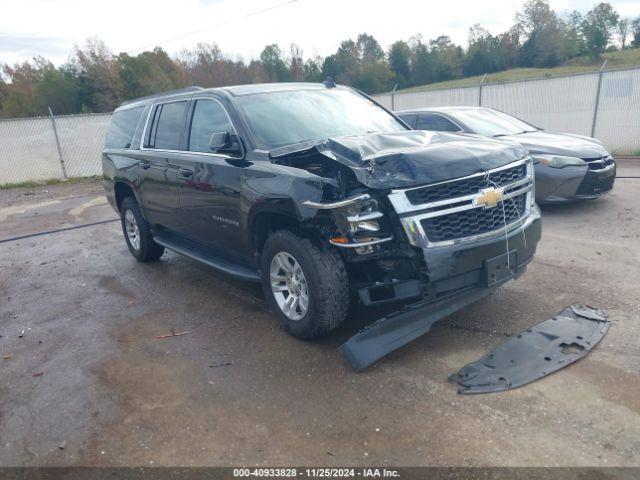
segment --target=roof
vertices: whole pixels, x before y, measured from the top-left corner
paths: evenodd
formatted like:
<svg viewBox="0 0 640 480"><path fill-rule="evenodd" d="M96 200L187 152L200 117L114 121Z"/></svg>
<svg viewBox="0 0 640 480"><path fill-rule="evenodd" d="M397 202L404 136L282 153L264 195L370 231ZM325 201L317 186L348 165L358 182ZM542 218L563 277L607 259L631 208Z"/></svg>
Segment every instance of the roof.
<svg viewBox="0 0 640 480"><path fill-rule="evenodd" d="M322 83L288 82L284 83L266 83L250 84L220 87L208 88L204 88L197 86L192 86L181 89L168 91L123 102L119 108L128 107L151 100L169 98L176 96L194 92L224 92L233 96L241 96L254 94L280 92L299 90L320 90L328 88ZM338 86L334 88L342 88Z"/></svg>
<svg viewBox="0 0 640 480"><path fill-rule="evenodd" d="M124 106L148 100L158 98L169 97L169 96L199 91L203 90L203 88L198 86L191 86L185 88L162 92L126 101L121 104L121 106Z"/></svg>
<svg viewBox="0 0 640 480"><path fill-rule="evenodd" d="M294 82L285 82L283 83L263 83L228 86L208 90L223 90L235 96L239 96L262 93L268 93L298 90L320 90L328 88L324 84L320 83Z"/></svg>

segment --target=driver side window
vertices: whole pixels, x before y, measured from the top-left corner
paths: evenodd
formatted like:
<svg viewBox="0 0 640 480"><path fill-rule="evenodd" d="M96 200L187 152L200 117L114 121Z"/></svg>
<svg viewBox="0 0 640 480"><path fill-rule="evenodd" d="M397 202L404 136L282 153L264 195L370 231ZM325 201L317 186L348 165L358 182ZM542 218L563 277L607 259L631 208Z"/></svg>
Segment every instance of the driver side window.
<svg viewBox="0 0 640 480"><path fill-rule="evenodd" d="M196 101L190 128L188 151L211 153L217 153L210 146L211 137L213 133L217 133L228 132L234 138L236 138L236 133L223 107L217 101L211 100L201 99Z"/></svg>

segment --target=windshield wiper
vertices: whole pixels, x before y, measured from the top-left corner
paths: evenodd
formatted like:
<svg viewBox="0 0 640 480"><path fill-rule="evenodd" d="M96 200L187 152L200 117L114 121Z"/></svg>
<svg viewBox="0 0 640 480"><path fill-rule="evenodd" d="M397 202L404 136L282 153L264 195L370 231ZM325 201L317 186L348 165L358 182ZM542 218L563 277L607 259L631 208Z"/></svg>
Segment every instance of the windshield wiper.
<svg viewBox="0 0 640 480"><path fill-rule="evenodd" d="M492 137L495 138L507 136L512 136L519 135L521 134L530 132L531 131L524 130L519 132L513 133L509 133L497 134Z"/></svg>

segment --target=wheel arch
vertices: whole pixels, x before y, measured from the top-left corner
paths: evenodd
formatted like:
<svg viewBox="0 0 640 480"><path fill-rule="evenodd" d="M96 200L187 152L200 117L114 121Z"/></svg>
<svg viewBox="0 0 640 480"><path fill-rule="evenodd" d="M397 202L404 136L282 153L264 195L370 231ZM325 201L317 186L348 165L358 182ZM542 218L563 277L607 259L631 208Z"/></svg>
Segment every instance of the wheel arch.
<svg viewBox="0 0 640 480"><path fill-rule="evenodd" d="M298 214L292 199L283 199L276 202L258 205L254 208L249 217L249 239L252 250L260 255L270 232L283 229L294 231L300 231L302 228L302 220Z"/></svg>
<svg viewBox="0 0 640 480"><path fill-rule="evenodd" d="M121 180L115 180L113 190L114 188L114 193L115 203L118 211L120 211L122 203L124 199L130 196L134 198L139 206L140 203L138 198L132 185L128 182Z"/></svg>

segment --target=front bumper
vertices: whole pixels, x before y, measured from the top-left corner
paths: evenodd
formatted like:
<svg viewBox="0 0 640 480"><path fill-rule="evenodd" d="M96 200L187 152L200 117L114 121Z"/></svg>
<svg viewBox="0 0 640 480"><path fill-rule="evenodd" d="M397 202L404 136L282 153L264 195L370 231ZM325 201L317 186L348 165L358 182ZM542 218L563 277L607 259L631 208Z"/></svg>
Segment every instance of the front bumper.
<svg viewBox="0 0 640 480"><path fill-rule="evenodd" d="M425 258L429 280L424 286L423 299L376 321L352 337L339 348L343 357L355 371L361 371L379 359L428 332L435 322L486 296L501 285L523 273L532 258L541 235L540 210L534 205L522 226L503 235L485 239L476 243L424 249ZM503 263L508 258L508 264Z"/></svg>
<svg viewBox="0 0 640 480"><path fill-rule="evenodd" d="M541 236L541 217L539 208L534 204L522 225L507 232L487 238L480 239L475 242L434 248L423 249L429 281L430 295L438 296L468 287L481 286L486 286L486 260L514 251L516 260L512 266L514 275L518 276L521 272L523 267L532 259Z"/></svg>
<svg viewBox="0 0 640 480"><path fill-rule="evenodd" d="M585 199L596 198L607 193L612 190L615 179L616 171L616 166L614 162L612 164L604 168L596 170L589 170L585 176L576 193L576 197Z"/></svg>
<svg viewBox="0 0 640 480"><path fill-rule="evenodd" d="M536 192L536 201L541 204L560 203L565 203L581 199L593 199L609 192L613 187L616 171L614 162L602 169L594 170L586 166L559 168L553 168L541 163L535 164Z"/></svg>
<svg viewBox="0 0 640 480"><path fill-rule="evenodd" d="M421 278L367 286L359 289L358 294L362 304L369 306L392 302L407 301L417 298L435 300L442 296L468 288L489 286L486 269L488 260L504 255L507 251L511 252L509 259L513 276L519 276L528 262L532 259L541 236L541 217L539 208L534 205L521 225L506 232L500 232L484 238L478 238L474 241L439 247L426 247L421 249L425 267L420 273Z"/></svg>

